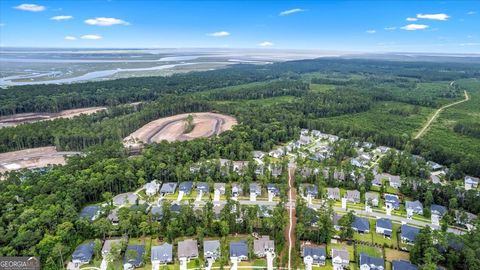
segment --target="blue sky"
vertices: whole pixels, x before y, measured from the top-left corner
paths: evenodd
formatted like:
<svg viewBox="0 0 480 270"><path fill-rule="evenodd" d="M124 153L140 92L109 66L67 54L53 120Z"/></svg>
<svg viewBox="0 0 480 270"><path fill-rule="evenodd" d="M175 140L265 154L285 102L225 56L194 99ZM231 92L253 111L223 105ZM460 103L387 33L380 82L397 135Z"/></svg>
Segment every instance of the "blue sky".
<svg viewBox="0 0 480 270"><path fill-rule="evenodd" d="M202 47L306 49L357 51L387 51L480 53L480 1L304 1L210 1L107 1L13 1L0 1L0 46L47 47L63 47L158 48L197 48Z"/></svg>

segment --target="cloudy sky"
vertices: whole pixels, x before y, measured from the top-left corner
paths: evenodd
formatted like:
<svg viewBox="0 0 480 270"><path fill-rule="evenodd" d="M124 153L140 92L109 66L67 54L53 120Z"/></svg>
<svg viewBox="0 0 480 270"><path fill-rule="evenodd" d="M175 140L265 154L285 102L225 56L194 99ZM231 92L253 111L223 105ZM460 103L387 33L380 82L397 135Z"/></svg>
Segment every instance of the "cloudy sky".
<svg viewBox="0 0 480 270"><path fill-rule="evenodd" d="M357 51L390 51L480 53L480 1L323 1L319 3L311 1L302 2L296 1L225 2L215 1L117 1L113 0L65 1L4 1L0 2L0 46L45 47L59 47L164 48L189 48L202 47L306 49Z"/></svg>

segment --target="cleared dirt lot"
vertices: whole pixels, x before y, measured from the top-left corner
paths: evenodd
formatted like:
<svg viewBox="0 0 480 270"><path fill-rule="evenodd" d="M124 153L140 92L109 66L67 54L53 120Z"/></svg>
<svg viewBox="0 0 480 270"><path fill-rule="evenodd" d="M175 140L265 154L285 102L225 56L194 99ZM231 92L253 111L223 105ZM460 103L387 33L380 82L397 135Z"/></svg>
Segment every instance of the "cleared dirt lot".
<svg viewBox="0 0 480 270"><path fill-rule="evenodd" d="M198 138L214 136L232 128L237 123L236 119L230 116L226 115L208 112L203 112L201 113L189 113L176 115L164 118L158 119L147 124L134 132L124 139L124 145L127 147L132 147L139 146L144 143L148 144L149 143L158 142L165 140L171 142L179 140L179 141L192 140ZM188 133L184 133L185 129L185 120L188 116L192 114L194 127L192 131Z"/></svg>
<svg viewBox="0 0 480 270"><path fill-rule="evenodd" d="M90 107L86 108L80 108L76 109L66 110L56 113L25 113L6 116L0 116L0 128L5 127L10 127L18 125L24 123L31 123L41 121L58 119L59 118L70 118L84 114L91 114L108 109L105 107Z"/></svg>
<svg viewBox="0 0 480 270"><path fill-rule="evenodd" d="M58 164L65 164L65 156L69 156L79 154L78 152L60 152L55 149L52 145L51 147L45 147L35 148L11 152L3 153L0 154L0 173L15 170L26 168L32 169L33 168L38 168L45 167L49 165Z"/></svg>

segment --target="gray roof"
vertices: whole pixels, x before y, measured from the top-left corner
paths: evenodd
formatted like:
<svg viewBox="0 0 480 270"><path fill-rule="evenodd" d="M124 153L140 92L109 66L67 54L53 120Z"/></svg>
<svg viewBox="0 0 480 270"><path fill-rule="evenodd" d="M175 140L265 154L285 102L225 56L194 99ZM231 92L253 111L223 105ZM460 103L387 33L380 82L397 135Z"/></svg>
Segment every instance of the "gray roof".
<svg viewBox="0 0 480 270"><path fill-rule="evenodd" d="M262 254L267 250L274 250L274 241L272 240L270 240L269 236L262 236L261 238L257 239L254 240L254 253L257 254Z"/></svg>
<svg viewBox="0 0 480 270"><path fill-rule="evenodd" d="M268 185L267 183L267 190L276 195L279 195L280 194L280 190L276 184L269 183Z"/></svg>
<svg viewBox="0 0 480 270"><path fill-rule="evenodd" d="M113 239L109 239L105 240L105 241L102 248L102 254L104 254L104 255L110 252L111 249L113 244L115 244L120 245L123 239L121 238L115 238Z"/></svg>
<svg viewBox="0 0 480 270"><path fill-rule="evenodd" d="M187 240L179 241L178 244L178 257L180 258L185 257L190 258L194 257L198 257L198 249L197 240L191 239L185 239Z"/></svg>
<svg viewBox="0 0 480 270"><path fill-rule="evenodd" d="M237 193L242 194L243 190L242 192L242 188L240 184L236 183L232 183L232 193Z"/></svg>
<svg viewBox="0 0 480 270"><path fill-rule="evenodd" d="M412 264L411 262L402 260L393 260L392 263L392 270L417 270L418 268L417 266Z"/></svg>
<svg viewBox="0 0 480 270"><path fill-rule="evenodd" d="M89 263L93 255L94 249L94 241L79 245L75 250L72 255L72 260L79 261L85 263Z"/></svg>
<svg viewBox="0 0 480 270"><path fill-rule="evenodd" d="M259 184L257 183L251 183L249 187L250 189L250 193L256 193L257 195L261 195L261 188Z"/></svg>
<svg viewBox="0 0 480 270"><path fill-rule="evenodd" d="M209 187L208 183L204 182L197 182L196 187L197 191L202 191L204 193L208 193L209 191Z"/></svg>
<svg viewBox="0 0 480 270"><path fill-rule="evenodd" d="M469 176L465 176L464 181L466 182L464 183L478 184L480 180L478 180L480 179L475 177Z"/></svg>
<svg viewBox="0 0 480 270"><path fill-rule="evenodd" d="M326 251L324 247L306 246L304 246L303 249L303 257L307 257L308 256L312 257L313 261L313 263L318 263L325 262L326 258Z"/></svg>
<svg viewBox="0 0 480 270"><path fill-rule="evenodd" d="M401 185L401 181L400 176L392 175L391 174L389 179L390 185L395 184L399 186Z"/></svg>
<svg viewBox="0 0 480 270"><path fill-rule="evenodd" d="M153 206L151 209L151 213L153 216L157 216L157 217L159 220L162 216L163 218L163 206Z"/></svg>
<svg viewBox="0 0 480 270"><path fill-rule="evenodd" d="M423 211L423 206L421 202L417 200L415 201L406 201L406 209L411 209L417 212L419 211Z"/></svg>
<svg viewBox="0 0 480 270"><path fill-rule="evenodd" d="M189 194L191 191L193 186L193 182L191 181L186 181L181 183L180 183L179 187L179 191L183 191L185 194Z"/></svg>
<svg viewBox="0 0 480 270"><path fill-rule="evenodd" d="M175 201L171 203L170 210L172 212L179 213L181 209L181 205L177 202Z"/></svg>
<svg viewBox="0 0 480 270"><path fill-rule="evenodd" d="M129 263L134 266L137 267L141 266L143 263L143 255L145 250L145 246L143 245L128 245L126 251L125 250L124 264L127 263ZM132 259L128 259L127 256L129 250L135 250L137 255L136 257Z"/></svg>
<svg viewBox="0 0 480 270"><path fill-rule="evenodd" d="M237 242L230 242L230 257L248 257L248 246L246 241L242 240L241 240Z"/></svg>
<svg viewBox="0 0 480 270"><path fill-rule="evenodd" d="M391 203L395 209L398 209L400 207L400 203L399 199L397 195L389 194L385 194L384 199L385 197L385 203Z"/></svg>
<svg viewBox="0 0 480 270"><path fill-rule="evenodd" d="M381 219L377 219L376 222L376 227L385 229L390 230L392 230L392 221L389 219L383 218Z"/></svg>
<svg viewBox="0 0 480 270"><path fill-rule="evenodd" d="M419 228L414 227L404 224L402 225L401 226L401 237L406 239L411 242L413 242L418 234L419 234L420 230Z"/></svg>
<svg viewBox="0 0 480 270"><path fill-rule="evenodd" d="M370 225L368 219L356 216L355 217L352 226L356 231L359 231L364 232L369 230L370 229Z"/></svg>
<svg viewBox="0 0 480 270"><path fill-rule="evenodd" d="M220 255L220 241L218 240L205 240L203 244L204 250L204 257L206 258L210 258L217 259Z"/></svg>
<svg viewBox="0 0 480 270"><path fill-rule="evenodd" d="M431 207L431 213L434 214L442 216L447 212L447 208L443 206L435 204L432 204Z"/></svg>
<svg viewBox="0 0 480 270"><path fill-rule="evenodd" d="M173 182L166 182L168 183L163 183L161 189L160 188L160 193L175 193L176 187L177 187L177 183Z"/></svg>
<svg viewBox="0 0 480 270"><path fill-rule="evenodd" d="M219 190L221 194L225 194L226 186L226 184L224 183L214 183L214 190Z"/></svg>
<svg viewBox="0 0 480 270"><path fill-rule="evenodd" d="M347 190L345 197L350 200L357 201L361 200L360 199L360 192L357 190Z"/></svg>
<svg viewBox="0 0 480 270"><path fill-rule="evenodd" d="M338 188L327 188L327 192L328 198L339 200L340 198L340 189Z"/></svg>
<svg viewBox="0 0 480 270"><path fill-rule="evenodd" d="M363 265L369 265L370 268L368 269L377 269L382 270L385 268L385 264L383 259L382 258L372 257L365 253L361 253L360 256L360 266Z"/></svg>
<svg viewBox="0 0 480 270"><path fill-rule="evenodd" d="M83 208L80 214L81 219L82 218L85 218L89 220L93 220L93 219L97 213L98 213L100 209L99 206L95 205L91 205Z"/></svg>
<svg viewBox="0 0 480 270"><path fill-rule="evenodd" d="M303 184L304 191L306 195L317 196L318 194L318 189L316 185L310 184Z"/></svg>
<svg viewBox="0 0 480 270"><path fill-rule="evenodd" d="M159 261L162 263L168 263L173 261L173 249L172 245L168 243L164 243L164 244L157 246L152 246L151 251L151 261Z"/></svg>
<svg viewBox="0 0 480 270"><path fill-rule="evenodd" d="M365 195L365 199L368 200L374 200L374 199L378 200L379 195L377 194L379 193L373 192L366 192Z"/></svg>
<svg viewBox="0 0 480 270"><path fill-rule="evenodd" d="M332 249L332 258L339 257L343 260L349 261L349 252L345 249Z"/></svg>

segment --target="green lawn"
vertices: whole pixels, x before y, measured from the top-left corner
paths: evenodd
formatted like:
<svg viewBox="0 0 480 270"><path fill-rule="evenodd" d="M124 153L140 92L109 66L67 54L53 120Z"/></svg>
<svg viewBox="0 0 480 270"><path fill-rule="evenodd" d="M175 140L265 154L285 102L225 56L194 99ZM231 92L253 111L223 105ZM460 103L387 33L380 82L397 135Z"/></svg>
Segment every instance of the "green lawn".
<svg viewBox="0 0 480 270"><path fill-rule="evenodd" d="M374 247L363 245L356 245L356 253L359 257L361 253L365 253L373 257L383 257L383 254L382 249Z"/></svg>

